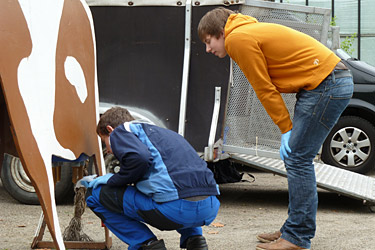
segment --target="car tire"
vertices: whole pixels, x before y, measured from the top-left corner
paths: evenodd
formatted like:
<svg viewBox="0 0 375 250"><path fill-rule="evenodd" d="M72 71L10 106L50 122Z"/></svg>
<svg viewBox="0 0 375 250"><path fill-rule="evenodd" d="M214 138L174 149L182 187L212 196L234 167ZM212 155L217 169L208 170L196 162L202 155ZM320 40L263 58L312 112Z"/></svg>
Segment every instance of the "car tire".
<svg viewBox="0 0 375 250"><path fill-rule="evenodd" d="M113 154L112 154L107 153L107 151L106 147L103 147L103 153L104 161L106 168L106 173L118 173L120 169L120 163Z"/></svg>
<svg viewBox="0 0 375 250"><path fill-rule="evenodd" d="M36 193L34 188L31 183L31 182L23 168L23 167L19 158L8 154L4 154L4 158L1 170L1 177L2 183L7 192L15 199L21 203L25 204L34 205L40 204ZM55 194L56 203L60 204L65 202L69 200L69 196L74 194L73 188L72 177L72 167L61 167L61 180L56 183Z"/></svg>
<svg viewBox="0 0 375 250"><path fill-rule="evenodd" d="M375 128L370 122L360 117L354 116L345 116L340 118L337 124L333 128L327 137L323 145L322 154L322 159L324 163L348 170L359 173L364 174L368 172L374 167L375 153Z"/></svg>

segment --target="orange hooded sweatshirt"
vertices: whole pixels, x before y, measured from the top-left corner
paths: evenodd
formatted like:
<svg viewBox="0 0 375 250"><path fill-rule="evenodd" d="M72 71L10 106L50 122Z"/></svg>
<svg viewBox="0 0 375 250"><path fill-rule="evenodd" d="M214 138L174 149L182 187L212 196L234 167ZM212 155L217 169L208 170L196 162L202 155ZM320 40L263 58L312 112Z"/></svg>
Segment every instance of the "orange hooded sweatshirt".
<svg viewBox="0 0 375 250"><path fill-rule="evenodd" d="M231 14L228 19L224 29L225 35L225 48L228 54L239 66L256 92L257 96L268 113L283 134L292 128L292 122L288 111L280 93L296 93L303 89L307 90L311 90L317 87L330 73L340 60L333 52L315 39L308 35L282 25L258 22L255 18L240 14Z"/></svg>

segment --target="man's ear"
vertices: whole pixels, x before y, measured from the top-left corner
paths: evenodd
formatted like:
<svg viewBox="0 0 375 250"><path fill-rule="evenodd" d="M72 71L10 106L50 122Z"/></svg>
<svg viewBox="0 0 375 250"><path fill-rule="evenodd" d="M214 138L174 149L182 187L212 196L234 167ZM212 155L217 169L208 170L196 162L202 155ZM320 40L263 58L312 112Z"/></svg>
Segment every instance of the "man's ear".
<svg viewBox="0 0 375 250"><path fill-rule="evenodd" d="M221 34L223 37L224 39L225 37L225 35L224 28L221 32Z"/></svg>
<svg viewBox="0 0 375 250"><path fill-rule="evenodd" d="M109 134L114 130L112 126L108 125L107 124L106 128L109 133Z"/></svg>

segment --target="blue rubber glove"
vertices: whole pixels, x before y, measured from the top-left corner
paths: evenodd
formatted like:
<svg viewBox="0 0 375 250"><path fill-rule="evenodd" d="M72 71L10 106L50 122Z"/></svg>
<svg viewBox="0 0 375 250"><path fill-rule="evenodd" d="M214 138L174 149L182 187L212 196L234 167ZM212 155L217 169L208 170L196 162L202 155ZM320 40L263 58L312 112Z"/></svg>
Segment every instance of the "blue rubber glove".
<svg viewBox="0 0 375 250"><path fill-rule="evenodd" d="M288 153L291 153L291 150L288 143L289 143L290 136L291 134L291 130L287 132L283 134L282 134L281 138L280 155L281 158L284 162L284 159L288 157Z"/></svg>
<svg viewBox="0 0 375 250"><path fill-rule="evenodd" d="M89 188L88 187L90 182L92 182L97 175L96 174L92 175L86 176L79 180L76 184L75 188L77 189L81 187Z"/></svg>
<svg viewBox="0 0 375 250"><path fill-rule="evenodd" d="M88 186L89 188L93 188L95 189L98 185L107 184L108 180L113 176L113 173L108 173L108 174L101 176L98 177L94 179L94 180L90 182Z"/></svg>

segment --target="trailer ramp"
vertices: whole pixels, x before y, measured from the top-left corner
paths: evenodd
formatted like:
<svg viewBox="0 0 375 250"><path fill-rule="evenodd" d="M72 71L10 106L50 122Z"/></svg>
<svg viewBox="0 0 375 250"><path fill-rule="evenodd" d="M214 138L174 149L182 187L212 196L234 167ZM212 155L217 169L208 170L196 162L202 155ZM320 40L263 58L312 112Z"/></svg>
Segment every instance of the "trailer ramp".
<svg viewBox="0 0 375 250"><path fill-rule="evenodd" d="M363 200L364 204L368 205L372 207L375 205L375 178L356 173L325 164L316 162L314 162L316 176L317 186L323 189L356 199ZM274 159L269 157L265 157L243 154L234 153L230 154L232 159L245 165L249 165L260 170L269 172L286 177L287 173L283 161L279 159Z"/></svg>

